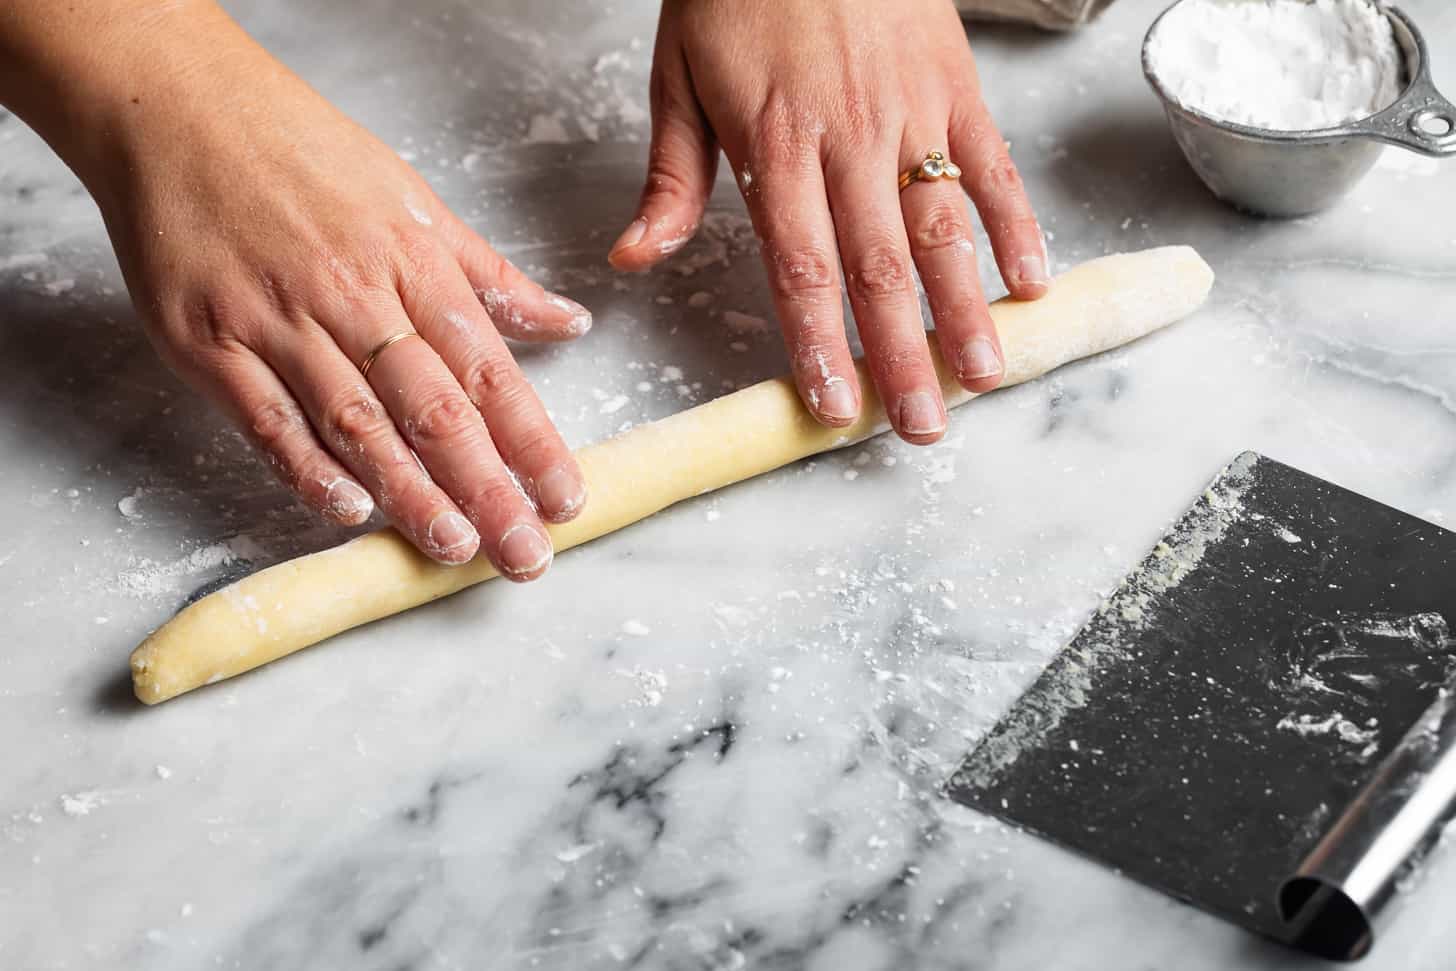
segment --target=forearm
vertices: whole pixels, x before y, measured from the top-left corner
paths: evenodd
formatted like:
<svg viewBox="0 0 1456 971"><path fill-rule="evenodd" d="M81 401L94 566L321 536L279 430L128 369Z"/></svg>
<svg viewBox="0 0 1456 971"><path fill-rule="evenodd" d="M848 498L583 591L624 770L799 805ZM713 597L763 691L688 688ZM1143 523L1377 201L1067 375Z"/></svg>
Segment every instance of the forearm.
<svg viewBox="0 0 1456 971"><path fill-rule="evenodd" d="M8 0L0 5L0 102L37 131L89 186L98 168L129 152L127 133L147 128L146 121L165 118L170 104L197 91L226 59L263 53L213 0Z"/></svg>

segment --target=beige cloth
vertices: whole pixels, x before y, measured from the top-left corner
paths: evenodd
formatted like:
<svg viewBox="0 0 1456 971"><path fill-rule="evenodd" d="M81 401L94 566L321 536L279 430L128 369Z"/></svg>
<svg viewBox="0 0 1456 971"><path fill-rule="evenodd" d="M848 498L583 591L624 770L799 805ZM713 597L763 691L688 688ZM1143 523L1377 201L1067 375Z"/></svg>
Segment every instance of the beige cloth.
<svg viewBox="0 0 1456 971"><path fill-rule="evenodd" d="M1112 0L956 0L956 5L964 18L1022 22L1049 29L1065 30L1085 24L1111 4Z"/></svg>

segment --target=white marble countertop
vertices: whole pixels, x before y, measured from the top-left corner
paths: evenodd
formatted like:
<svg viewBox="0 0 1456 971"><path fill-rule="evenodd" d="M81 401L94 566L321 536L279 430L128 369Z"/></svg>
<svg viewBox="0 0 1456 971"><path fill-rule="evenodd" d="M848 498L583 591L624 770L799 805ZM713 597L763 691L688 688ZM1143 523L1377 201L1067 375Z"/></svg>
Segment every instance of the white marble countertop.
<svg viewBox="0 0 1456 971"><path fill-rule="evenodd" d="M1456 165L1391 154L1340 208L1299 222L1257 222L1218 205L1187 170L1139 73L1137 47L1156 0L1121 0L1098 25L1069 38L977 27L975 42L990 100L1044 218L1058 267L1114 250L1193 242L1220 274L1208 309L1146 342L962 408L942 445L918 450L886 438L704 498L560 559L547 581L524 589L495 583L352 633L250 675L148 710L129 700L126 653L200 584L341 540L291 502L222 422L164 372L135 326L97 214L69 173L12 117L0 117L0 968L735 968L1222 969L1320 966L944 800L937 787L1109 589L1228 458L1251 447L1432 521L1456 522ZM417 164L445 198L519 263L595 309L598 325L580 346L522 353L568 439L578 445L783 369L773 335L733 333L723 313L770 314L742 207L725 178L704 236L653 276L614 279L601 258L633 207L646 145L645 84L655 14L652 2L423 1L262 0L229 5L277 54ZM1456 862L1439 854L1364 968L1430 971L1451 968ZM1437 81L1456 90L1456 9L1441 0L1405 0L1432 45Z"/></svg>

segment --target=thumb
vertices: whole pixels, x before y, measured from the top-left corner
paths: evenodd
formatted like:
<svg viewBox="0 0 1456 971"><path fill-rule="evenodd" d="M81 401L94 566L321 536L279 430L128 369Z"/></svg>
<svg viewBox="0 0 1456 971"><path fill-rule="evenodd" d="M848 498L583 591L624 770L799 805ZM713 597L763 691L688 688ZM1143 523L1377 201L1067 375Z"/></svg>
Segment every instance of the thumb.
<svg viewBox="0 0 1456 971"><path fill-rule="evenodd" d="M613 245L607 259L618 270L644 271L684 246L696 232L712 190L718 162L718 145L694 92L680 49L668 55L660 54L654 62L650 88L652 131L646 180L634 219Z"/></svg>

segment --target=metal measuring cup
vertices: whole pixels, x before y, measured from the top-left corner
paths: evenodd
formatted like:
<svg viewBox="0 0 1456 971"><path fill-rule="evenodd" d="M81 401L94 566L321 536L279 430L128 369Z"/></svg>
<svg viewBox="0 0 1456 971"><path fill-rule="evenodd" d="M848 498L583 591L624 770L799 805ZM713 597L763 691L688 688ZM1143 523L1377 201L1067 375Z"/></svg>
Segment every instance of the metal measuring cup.
<svg viewBox="0 0 1456 971"><path fill-rule="evenodd" d="M1152 23L1142 47L1142 65L1147 80L1164 105L1174 136L1192 167L1215 195L1235 206L1258 214L1289 217L1305 215L1330 206L1347 192L1373 167L1386 143L1436 157L1456 155L1456 107L1436 90L1430 77L1428 48L1410 17L1395 7L1382 8L1404 55L1406 85L1394 103L1376 114L1334 127L1307 131L1264 130L1214 118L1175 102L1151 68L1148 47L1163 18L1183 0L1177 0Z"/></svg>

